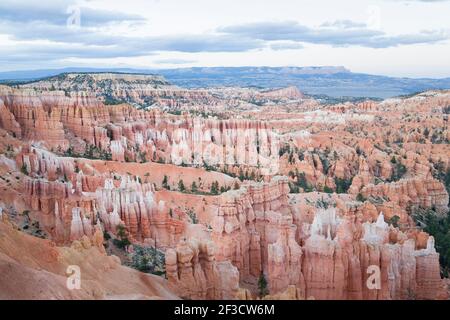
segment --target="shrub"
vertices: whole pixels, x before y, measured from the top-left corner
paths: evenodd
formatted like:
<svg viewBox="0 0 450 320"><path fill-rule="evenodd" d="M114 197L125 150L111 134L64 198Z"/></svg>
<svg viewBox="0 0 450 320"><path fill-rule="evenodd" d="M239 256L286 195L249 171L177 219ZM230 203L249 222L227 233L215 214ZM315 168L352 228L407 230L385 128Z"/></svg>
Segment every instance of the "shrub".
<svg viewBox="0 0 450 320"><path fill-rule="evenodd" d="M185 192L185 188L183 180L181 180L183 179L179 180L178 185L178 190L181 192Z"/></svg>
<svg viewBox="0 0 450 320"><path fill-rule="evenodd" d="M261 272L261 274L258 280L258 285L259 295L261 298L268 294L268 292L267 285L268 285L267 281L263 272Z"/></svg>
<svg viewBox="0 0 450 320"><path fill-rule="evenodd" d="M291 182L289 182L290 193L299 193L299 187L293 183Z"/></svg>
<svg viewBox="0 0 450 320"><path fill-rule="evenodd" d="M199 222L195 212L191 210L187 212L187 213L191 220L192 224L198 224L198 222Z"/></svg>
<svg viewBox="0 0 450 320"><path fill-rule="evenodd" d="M297 179L297 185L301 188L305 190L305 191L310 188L306 179L305 173L304 172L298 173L297 171L296 175Z"/></svg>
<svg viewBox="0 0 450 320"><path fill-rule="evenodd" d="M441 273L443 277L448 277L450 274L450 214L438 215L433 209L427 209L419 208L414 211L412 215L413 218L419 227L429 234L434 237L436 250L439 254L439 257L441 269Z"/></svg>
<svg viewBox="0 0 450 320"><path fill-rule="evenodd" d="M244 182L245 178L242 168L240 168L239 171L239 178L242 182L243 180Z"/></svg>
<svg viewBox="0 0 450 320"><path fill-rule="evenodd" d="M313 189L309 183L307 182L306 177L304 172L299 173L297 169L296 170L295 175L296 179L295 183L290 182L289 185L291 194L292 193L298 193L300 192L300 188L302 188L304 192L309 192L313 191Z"/></svg>
<svg viewBox="0 0 450 320"><path fill-rule="evenodd" d="M366 200L366 198L360 193L358 193L357 197L356 195L356 200L361 202L365 202Z"/></svg>
<svg viewBox="0 0 450 320"><path fill-rule="evenodd" d="M394 167L392 175L390 181L395 182L393 181L398 181L404 176L407 171L406 166L404 165L399 161L398 160L394 166Z"/></svg>
<svg viewBox="0 0 450 320"><path fill-rule="evenodd" d="M115 97L110 96L106 96L104 100L104 104L107 105L117 105L123 103L123 101L113 98Z"/></svg>
<svg viewBox="0 0 450 320"><path fill-rule="evenodd" d="M157 275L161 275L165 274L165 257L164 253L153 247L146 247L138 245L134 245L133 253L130 254L131 262L131 267L145 273L151 273Z"/></svg>
<svg viewBox="0 0 450 320"><path fill-rule="evenodd" d="M26 217L27 221L31 220L30 219L30 215L29 217L30 211L28 210L24 210L22 213L23 216Z"/></svg>
<svg viewBox="0 0 450 320"><path fill-rule="evenodd" d="M132 243L129 241L126 229L122 224L121 224L117 226L116 235L117 233L117 239L114 239L114 244L119 248L124 249L129 245Z"/></svg>
<svg viewBox="0 0 450 320"><path fill-rule="evenodd" d="M168 190L170 190L170 187L168 183L168 179L167 175L164 175L162 183L162 187Z"/></svg>
<svg viewBox="0 0 450 320"><path fill-rule="evenodd" d="M392 225L397 228L399 227L398 223L400 219L401 218L397 215L395 215L389 219L388 223Z"/></svg>
<svg viewBox="0 0 450 320"><path fill-rule="evenodd" d="M210 193L214 195L217 195L219 192L219 186L218 181L216 181L211 184L211 186Z"/></svg>
<svg viewBox="0 0 450 320"><path fill-rule="evenodd" d="M29 173L25 164L24 163L21 167L20 171L21 169L21 171L24 175L28 175Z"/></svg>
<svg viewBox="0 0 450 320"><path fill-rule="evenodd" d="M338 193L347 193L347 192L350 187L352 183L352 179L348 179L335 177L336 191Z"/></svg>
<svg viewBox="0 0 450 320"><path fill-rule="evenodd" d="M106 239L106 241L110 239L111 239L111 237L109 233L105 230L103 233L103 237L105 241Z"/></svg>

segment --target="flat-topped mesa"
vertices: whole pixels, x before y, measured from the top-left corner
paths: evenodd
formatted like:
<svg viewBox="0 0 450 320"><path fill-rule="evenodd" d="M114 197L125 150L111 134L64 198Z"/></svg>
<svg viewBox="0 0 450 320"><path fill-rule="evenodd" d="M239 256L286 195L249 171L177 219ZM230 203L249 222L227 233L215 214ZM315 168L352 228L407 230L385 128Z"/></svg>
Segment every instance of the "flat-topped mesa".
<svg viewBox="0 0 450 320"><path fill-rule="evenodd" d="M34 88L42 90L87 91L91 92L102 101L108 104L114 104L125 102L145 108L156 106L179 110L193 110L209 112L214 111L220 112L234 108L244 109L252 109L263 104L277 104L281 102L303 101L304 95L296 87L292 86L287 88L258 90L254 88L243 88L227 87L200 89L189 89L181 88L171 84L161 76L157 75L127 73L106 73L66 73L21 85L20 88Z"/></svg>
<svg viewBox="0 0 450 320"><path fill-rule="evenodd" d="M126 102L147 107L155 104L160 106L177 107L184 105L210 105L217 104L219 101L209 94L207 90L191 90L180 88L168 82L163 76L147 74L123 73L109 73L66 73L21 85L20 88L34 88L42 90L63 90L67 92L80 91L88 91L107 104L116 104L120 102Z"/></svg>
<svg viewBox="0 0 450 320"><path fill-rule="evenodd" d="M148 74L126 73L101 72L99 73L65 73L40 80L20 85L21 88L34 88L44 90L54 90L79 91L88 91L99 92L103 91L107 92L125 90L172 88L177 88L170 84L163 76Z"/></svg>
<svg viewBox="0 0 450 320"><path fill-rule="evenodd" d="M146 83L152 81L154 85L164 85L169 86L171 83L164 79L164 77L160 75L150 74L129 73L111 72L101 72L97 73L69 73L65 74L67 80L71 80L80 78L84 77L88 80L92 79L95 81L116 80L122 80L128 82L144 82Z"/></svg>

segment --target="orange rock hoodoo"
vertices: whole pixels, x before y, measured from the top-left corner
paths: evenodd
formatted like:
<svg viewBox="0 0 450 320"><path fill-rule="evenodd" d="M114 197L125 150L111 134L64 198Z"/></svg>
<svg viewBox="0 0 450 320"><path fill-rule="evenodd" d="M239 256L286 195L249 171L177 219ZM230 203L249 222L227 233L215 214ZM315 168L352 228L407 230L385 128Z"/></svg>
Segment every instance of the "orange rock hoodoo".
<svg viewBox="0 0 450 320"><path fill-rule="evenodd" d="M118 226L123 225L132 244L155 247L164 252L168 287L180 297L192 299L216 299L255 298L258 294L258 278L265 276L270 294L265 298L326 299L429 299L447 298L447 293L440 275L439 256L435 249L434 238L416 228L412 215L415 210L430 209L444 216L448 210L449 197L441 175L449 169L448 125L442 117L434 116L440 105L450 102L450 97L440 96L325 106L307 99L295 88L265 91L223 89L190 90L173 87L158 78L156 89L145 85L146 77L137 79L124 77L127 87L114 77L114 98L131 96L136 103L150 97L162 105L182 104L195 110L204 103L219 108L225 102L240 100L239 105L256 98L266 102L270 117L245 109L233 120L169 114L156 109L144 110L125 104L106 106L101 100L101 87L95 87L90 93L71 91L70 81L56 84L69 92L48 90L48 83L27 84L19 90L0 85L0 188L0 221L6 212L27 212L57 245L76 246L88 241L101 242L98 238L103 230L116 236ZM414 113L429 130L427 134L403 112ZM381 115L392 111L400 120L393 123ZM138 286L142 295L158 295L157 291ZM163 297L175 297L164 288L159 294ZM10 245L0 238L0 249L8 249ZM399 216L398 226L391 222L394 216ZM96 262L107 258L102 251ZM102 81L107 75L99 76L95 80ZM9 260L0 252L0 259ZM0 229L8 230L1 222ZM371 282L379 274L379 281ZM130 279L136 281L134 272Z"/></svg>

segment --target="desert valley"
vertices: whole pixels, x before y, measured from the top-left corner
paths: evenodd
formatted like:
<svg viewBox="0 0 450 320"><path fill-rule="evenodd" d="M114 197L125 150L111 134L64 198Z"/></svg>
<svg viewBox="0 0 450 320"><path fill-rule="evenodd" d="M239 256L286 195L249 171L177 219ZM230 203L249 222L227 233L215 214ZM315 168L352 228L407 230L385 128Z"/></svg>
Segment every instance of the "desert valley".
<svg viewBox="0 0 450 320"><path fill-rule="evenodd" d="M304 93L296 87L275 88L223 87L186 88L175 85L162 76L156 75L99 72L95 73L65 73L33 81L0 85L0 276L0 299L340 299L448 299L450 258L449 220L450 164L450 90L433 90L394 98L328 103ZM73 289L68 285L73 269L81 275L80 287Z"/></svg>

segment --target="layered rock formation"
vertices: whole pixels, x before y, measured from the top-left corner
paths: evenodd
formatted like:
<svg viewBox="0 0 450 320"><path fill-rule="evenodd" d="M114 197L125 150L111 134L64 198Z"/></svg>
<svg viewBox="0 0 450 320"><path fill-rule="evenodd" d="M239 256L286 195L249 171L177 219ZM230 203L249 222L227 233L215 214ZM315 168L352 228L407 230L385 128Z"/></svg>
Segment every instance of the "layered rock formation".
<svg viewBox="0 0 450 320"><path fill-rule="evenodd" d="M101 146L106 131L102 130L99 126L106 124L109 120L109 115L103 105L97 100L91 96L84 93L74 93L73 96L67 95L61 91L54 91L42 93L34 90L28 89L20 90L3 87L0 88L0 105L4 105L7 111L4 117L8 117L9 121L3 120L1 121L3 128L11 130L24 139L32 141L41 141L50 147L66 149L70 146L64 130L70 130L74 135L79 137L94 145ZM20 132L17 128L17 123L20 127Z"/></svg>
<svg viewBox="0 0 450 320"><path fill-rule="evenodd" d="M246 109L256 105L284 101L284 102L301 100L305 96L295 87L291 87L272 90L262 90L238 88L192 89L181 88L171 84L161 76L156 75L113 73L68 73L21 85L22 88L31 88L41 90L61 90L66 92L83 91L93 92L98 98L108 104L115 104L119 102L125 102L142 107L157 106L177 110L199 110L209 112L213 110L219 111L229 106Z"/></svg>
<svg viewBox="0 0 450 320"><path fill-rule="evenodd" d="M429 208L433 207L440 212L444 212L448 211L449 197L442 182L440 182L434 179L424 179L416 178L414 179L402 180L398 182L394 183L378 185L376 186L371 184L362 188L361 193L364 197L374 196L388 199L392 202L396 203L403 208L420 208L418 207Z"/></svg>
<svg viewBox="0 0 450 320"><path fill-rule="evenodd" d="M70 74L25 85L20 90L0 86L0 217L25 220L43 230L37 235L73 248L49 250L39 239L35 245L45 247L42 255L58 256L61 250L70 257L95 259L90 267L111 263L104 255L101 236L104 231L118 241L118 229L135 245L159 250L165 257L168 286L181 297L192 299L254 299L259 295L258 279L267 280L268 298L319 299L435 299L447 297L440 274L439 257L432 237L416 228L412 213L419 208L433 210L441 216L447 215L449 201L446 180L449 168L448 126L443 113L449 95L443 94L380 102L349 103L325 106L304 98L296 88L265 91L230 88L191 90L173 87L163 79L156 76L112 74ZM121 101L166 107L185 107L194 113L212 106L218 117L231 116L229 120L187 114L169 114L158 109L146 110L127 104L104 105ZM12 254L13 241L20 247L35 243L15 235L2 248L6 265L28 270L28 262ZM138 295L153 296L157 290L148 289L145 281L135 280L141 275L132 271L129 278ZM51 275L48 280L56 285L48 297L91 298L87 291L79 295L67 293ZM48 261L49 272L61 275L50 268L61 264L53 258ZM108 295L101 290L95 298L104 298ZM94 279L109 279L92 272ZM265 114L254 108L264 105ZM12 278L22 280L17 274L8 273ZM26 250L32 261L38 258ZM134 250L124 245L120 250ZM161 297L172 297L166 291Z"/></svg>
<svg viewBox="0 0 450 320"><path fill-rule="evenodd" d="M215 260L214 248L214 244L210 242L202 242L182 240L174 249L170 249L166 251L166 267L167 277L171 288L183 298L196 299L235 299L239 288L239 271L228 261L219 262Z"/></svg>
<svg viewBox="0 0 450 320"><path fill-rule="evenodd" d="M299 297L319 299L410 299L415 297L422 299L434 299L446 295L439 273L432 237L429 238L427 249L416 250L415 240L384 222L384 214L380 214L376 222L370 222L339 214L335 208L321 209L315 211L312 223L300 223L309 219L301 216L308 213L292 211L287 204L287 180L277 180L275 183L241 189L241 194L232 200L228 199L233 193L222 195L227 199L225 204L220 205L217 216L214 221L212 238L218 248L217 259L231 261L239 269L241 282L249 282L263 272L268 282L268 287L271 294L278 294L294 286ZM379 277L377 287L371 287L366 283L374 269ZM423 268L430 271L424 280Z"/></svg>
<svg viewBox="0 0 450 320"><path fill-rule="evenodd" d="M204 120L187 116L176 119L167 115L161 115L159 111L146 112L137 110L129 106L120 105L107 107L90 95L80 92L68 97L61 91L47 91L43 93L29 89L16 90L2 87L0 94L0 108L7 109L0 122L2 127L29 141L41 141L54 150L66 151L69 147L69 140L72 145L80 144L87 147L80 149L86 154L91 145L111 155L111 159L117 161L137 161L160 160L178 165L185 164L201 166L205 163L212 166L225 164L269 167L276 160L278 148L278 138L265 123L245 120Z"/></svg>
<svg viewBox="0 0 450 320"><path fill-rule="evenodd" d="M53 242L26 235L14 229L10 223L4 217L0 224L0 270L2 275L0 279L0 299L102 299L179 299L169 288L166 281L154 275L145 275L135 270L122 266L119 259L113 256L108 256L104 253L102 232L98 229L90 239L85 236L79 241L74 241L70 247L57 247ZM80 270L80 289L71 290L69 276L74 275L74 270Z"/></svg>

